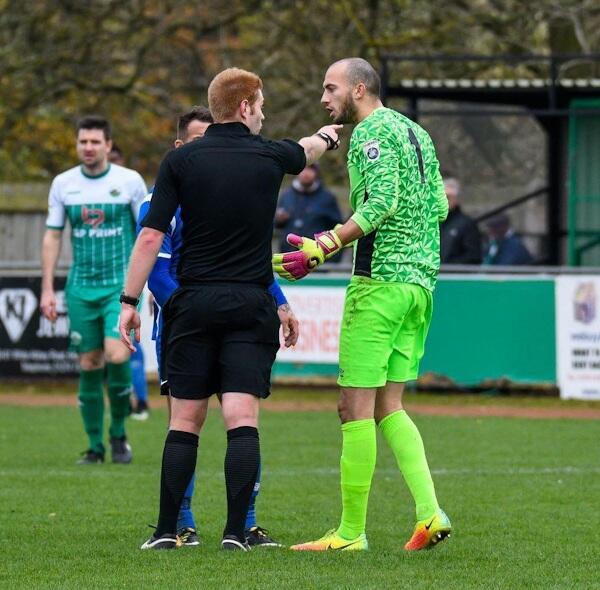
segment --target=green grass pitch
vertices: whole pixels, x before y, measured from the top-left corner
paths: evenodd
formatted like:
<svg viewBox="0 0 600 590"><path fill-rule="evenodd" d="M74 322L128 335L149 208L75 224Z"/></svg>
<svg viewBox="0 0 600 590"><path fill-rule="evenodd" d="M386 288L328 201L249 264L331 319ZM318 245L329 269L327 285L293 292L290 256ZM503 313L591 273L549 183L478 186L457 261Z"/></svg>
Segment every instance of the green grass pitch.
<svg viewBox="0 0 600 590"><path fill-rule="evenodd" d="M195 507L202 547L171 552L142 552L138 547L149 535L157 513L160 456L165 429L165 411L156 409L147 423L128 423L135 461L130 465L74 466L77 455L86 445L76 408L36 408L0 406L0 588L244 588L326 589L399 588L599 588L600 421L433 417L415 417L424 438L439 497L455 528L454 535L435 550L408 555L402 548L414 526L412 501L383 439L379 439L377 469L371 494L367 533L371 549L363 553L300 554L283 549L256 550L248 554L220 552L219 542L226 511L222 468L225 440L218 411L212 410L200 442ZM263 453L263 487L257 503L259 522L286 544L312 539L337 524L340 511L338 472L340 432L334 412L262 413L261 442Z"/></svg>

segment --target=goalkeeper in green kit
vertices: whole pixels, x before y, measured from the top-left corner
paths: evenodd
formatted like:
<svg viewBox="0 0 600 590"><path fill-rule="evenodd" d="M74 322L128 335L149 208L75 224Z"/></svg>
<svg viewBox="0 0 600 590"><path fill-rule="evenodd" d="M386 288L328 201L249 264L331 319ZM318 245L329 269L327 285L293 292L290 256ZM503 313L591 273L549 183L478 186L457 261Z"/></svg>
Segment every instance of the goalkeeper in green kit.
<svg viewBox="0 0 600 590"><path fill-rule="evenodd" d="M401 406L405 382L416 379L432 314L432 294L439 268L439 222L447 216L448 206L432 139L420 126L397 112L383 106L379 97L380 85L378 74L366 60L350 57L334 63L326 72L321 100L335 123L356 123L350 142L348 159L353 215L343 226L308 238L290 234L287 241L299 250L273 256L274 271L287 280L301 279L348 244L353 243L354 251L353 275L347 290L340 337L339 382L341 389L339 405L343 439L341 462L342 517L340 525L315 541L293 546L295 550L363 550L369 548L365 532L368 497L376 461L376 430L378 426L391 448L416 504L416 525L412 536L405 545L406 550L418 550L432 547L450 535L452 525L438 503L419 431ZM330 148L337 147L331 138L322 136Z"/></svg>

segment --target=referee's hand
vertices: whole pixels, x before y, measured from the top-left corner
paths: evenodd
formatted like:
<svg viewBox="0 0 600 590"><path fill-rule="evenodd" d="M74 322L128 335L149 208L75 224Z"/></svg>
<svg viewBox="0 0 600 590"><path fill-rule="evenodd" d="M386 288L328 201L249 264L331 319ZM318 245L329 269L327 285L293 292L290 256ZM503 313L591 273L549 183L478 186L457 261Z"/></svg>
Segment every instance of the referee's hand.
<svg viewBox="0 0 600 590"><path fill-rule="evenodd" d="M128 348L131 352L135 352L136 349L132 342L131 335L131 331L134 331L135 339L136 342L140 342L140 332L141 320L136 308L130 305L123 303L121 307L121 312L119 318L119 331L121 340Z"/></svg>
<svg viewBox="0 0 600 590"><path fill-rule="evenodd" d="M338 135L339 131L344 127L340 124L331 124L322 127L317 131L317 135L323 134L329 137L329 139L327 142L327 150L337 149L340 144L340 140Z"/></svg>
<svg viewBox="0 0 600 590"><path fill-rule="evenodd" d="M288 348L296 344L299 336L299 322L288 303L279 306L277 311L280 320L283 333L285 347Z"/></svg>

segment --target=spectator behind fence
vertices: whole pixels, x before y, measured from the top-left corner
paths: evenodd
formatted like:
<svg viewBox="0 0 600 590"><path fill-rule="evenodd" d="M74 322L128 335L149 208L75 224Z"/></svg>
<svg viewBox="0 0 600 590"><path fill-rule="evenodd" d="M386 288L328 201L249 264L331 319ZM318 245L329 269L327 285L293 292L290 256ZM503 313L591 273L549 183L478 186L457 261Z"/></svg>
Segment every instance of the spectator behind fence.
<svg viewBox="0 0 600 590"><path fill-rule="evenodd" d="M315 163L304 168L293 181L292 186L282 193L275 216L275 226L281 229L280 252L288 252L296 249L287 243L286 236L290 233L312 236L317 233L330 229L342 221L341 214L334 195L324 187L320 180L319 165ZM331 259L331 262L339 262L341 256L337 255Z"/></svg>
<svg viewBox="0 0 600 590"><path fill-rule="evenodd" d="M111 163L116 164L120 166L125 166L125 159L122 151L120 147L115 143L113 143L110 151L108 155L108 161Z"/></svg>
<svg viewBox="0 0 600 590"><path fill-rule="evenodd" d="M450 176L444 179L444 187L449 205L448 217L440 226L440 236L441 262L445 264L480 264L482 260L482 251L481 236L475 221L463 212L460 205L460 184L458 180Z"/></svg>
<svg viewBox="0 0 600 590"><path fill-rule="evenodd" d="M525 265L534 263L532 256L520 238L511 227L510 218L505 214L500 214L486 221L486 228L489 240L488 247L484 259L484 264L495 265Z"/></svg>

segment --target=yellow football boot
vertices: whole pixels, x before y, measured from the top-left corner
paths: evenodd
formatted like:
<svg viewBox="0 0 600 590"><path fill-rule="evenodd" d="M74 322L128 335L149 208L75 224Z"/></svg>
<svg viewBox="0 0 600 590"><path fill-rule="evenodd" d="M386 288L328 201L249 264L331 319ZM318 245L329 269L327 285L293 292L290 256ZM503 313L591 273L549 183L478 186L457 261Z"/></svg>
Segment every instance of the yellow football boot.
<svg viewBox="0 0 600 590"><path fill-rule="evenodd" d="M432 548L445 539L450 536L452 528L450 521L446 514L440 509L435 515L427 519L417 522L412 536L409 541L405 544L404 548L409 551L414 551Z"/></svg>
<svg viewBox="0 0 600 590"><path fill-rule="evenodd" d="M300 551L314 551L337 550L343 551L358 550L368 550L368 542L365 533L363 533L353 540L348 540L343 538L338 535L336 529L330 529L324 536L317 540L291 546L290 549Z"/></svg>

